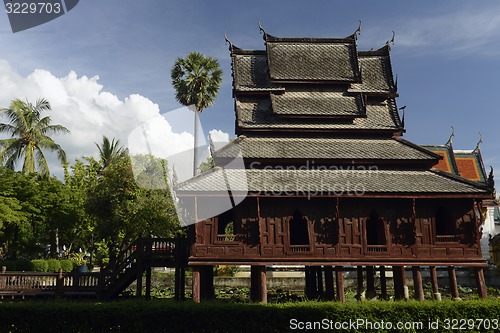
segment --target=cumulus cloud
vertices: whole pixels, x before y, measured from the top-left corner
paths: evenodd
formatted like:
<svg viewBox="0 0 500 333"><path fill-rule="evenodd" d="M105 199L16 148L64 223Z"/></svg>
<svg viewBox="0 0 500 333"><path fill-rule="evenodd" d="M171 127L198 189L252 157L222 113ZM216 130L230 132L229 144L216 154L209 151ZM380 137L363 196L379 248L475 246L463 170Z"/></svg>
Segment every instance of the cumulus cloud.
<svg viewBox="0 0 500 333"><path fill-rule="evenodd" d="M32 101L44 97L51 103L52 109L50 115L54 124L60 124L68 128L72 133L53 137L66 151L70 163L82 156L97 156L97 149L94 143L102 143L102 135L117 139L133 153L152 153L160 157L166 157L192 148L194 139L192 134L192 112L186 108L161 114L159 106L144 96L132 94L122 100L106 90L99 82L99 76L80 76L72 70L66 77L57 77L48 71L41 69L36 69L25 78L13 69L7 61L0 59L0 107L7 107L14 98ZM52 173L61 176L61 169L54 156L47 154ZM217 137L225 138L228 134L215 130ZM187 121L191 126L186 127Z"/></svg>
<svg viewBox="0 0 500 333"><path fill-rule="evenodd" d="M472 7L461 8L451 12L438 14L424 18L405 20L397 34L396 42L398 46L407 47L420 52L444 52L460 55L474 53L474 54L481 53L489 55L499 55L500 49L495 43L500 37L500 18L499 5L492 9L488 6L476 6L472 5Z"/></svg>

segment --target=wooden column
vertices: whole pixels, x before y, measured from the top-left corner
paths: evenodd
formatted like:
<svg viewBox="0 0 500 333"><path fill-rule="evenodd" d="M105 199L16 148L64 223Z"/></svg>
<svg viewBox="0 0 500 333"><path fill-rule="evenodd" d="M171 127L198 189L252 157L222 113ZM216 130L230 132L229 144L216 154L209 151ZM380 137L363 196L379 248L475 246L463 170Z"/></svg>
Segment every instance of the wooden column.
<svg viewBox="0 0 500 333"><path fill-rule="evenodd" d="M423 288L421 271L420 266L413 266L412 268L414 284L415 296L415 298L421 301L425 300L424 299L424 292Z"/></svg>
<svg viewBox="0 0 500 333"><path fill-rule="evenodd" d="M386 275L385 266L380 266L380 278L381 294L381 298L383 299L387 299L387 286Z"/></svg>
<svg viewBox="0 0 500 333"><path fill-rule="evenodd" d="M258 302L267 303L267 287L266 270L265 266L251 266L251 300L254 302Z"/></svg>
<svg viewBox="0 0 500 333"><path fill-rule="evenodd" d="M146 289L145 291L146 295L146 299L151 299L151 281L152 269L149 265L146 270Z"/></svg>
<svg viewBox="0 0 500 333"><path fill-rule="evenodd" d="M203 268L201 272L201 295L202 299L210 300L215 298L214 281L214 279L213 266L203 266Z"/></svg>
<svg viewBox="0 0 500 333"><path fill-rule="evenodd" d="M363 285L363 267L361 266L357 266L357 297L360 298L362 293L363 293L364 288Z"/></svg>
<svg viewBox="0 0 500 333"><path fill-rule="evenodd" d="M448 270L450 285L450 289L452 294L452 298L457 300L460 299L459 294L457 281L455 267L453 266L448 266Z"/></svg>
<svg viewBox="0 0 500 333"><path fill-rule="evenodd" d="M334 286L333 271L333 267L331 266L326 266L324 267L325 279L325 299L329 300L333 300L334 298Z"/></svg>
<svg viewBox="0 0 500 333"><path fill-rule="evenodd" d="M475 273L476 283L477 288L479 297L483 298L487 298L486 284L484 275L484 271L482 267L475 267L474 269Z"/></svg>
<svg viewBox="0 0 500 333"><path fill-rule="evenodd" d="M322 266L317 266L315 272L316 270L316 277L317 295L321 297L322 296L323 296L324 289L323 288L323 271Z"/></svg>
<svg viewBox="0 0 500 333"><path fill-rule="evenodd" d="M259 302L263 303L267 303L267 284L266 267L264 266L258 266L260 267L259 272L259 278L260 286L258 298Z"/></svg>
<svg viewBox="0 0 500 333"><path fill-rule="evenodd" d="M438 280L437 275L436 267L435 266L431 266L430 269L430 273L432 289L434 297L434 299L440 301L441 299L441 295L439 292Z"/></svg>
<svg viewBox="0 0 500 333"><path fill-rule="evenodd" d="M251 300L254 302L258 302L267 303L267 298L266 271L265 266L251 266Z"/></svg>
<svg viewBox="0 0 500 333"><path fill-rule="evenodd" d="M307 298L313 299L317 297L317 286L316 271L315 267L311 266L305 266L305 294Z"/></svg>
<svg viewBox="0 0 500 333"><path fill-rule="evenodd" d="M341 266L335 266L336 282L337 299L340 303L345 301L344 287L343 270L343 267Z"/></svg>
<svg viewBox="0 0 500 333"><path fill-rule="evenodd" d="M198 266L193 266L192 269L192 298L195 303L200 303L201 299L201 279L200 275L202 267Z"/></svg>
<svg viewBox="0 0 500 333"><path fill-rule="evenodd" d="M404 286L403 277L404 267L400 266L393 266L392 269L393 269L394 289L395 295L395 299L398 300L404 299Z"/></svg>
<svg viewBox="0 0 500 333"><path fill-rule="evenodd" d="M138 260L137 272L136 285L136 296L137 298L141 298L142 296L142 285L143 271L142 266L140 262L140 260Z"/></svg>
<svg viewBox="0 0 500 333"><path fill-rule="evenodd" d="M369 298L374 298L376 295L375 286L375 282L374 278L375 278L374 266L367 266L366 269L366 274L367 288L366 297Z"/></svg>

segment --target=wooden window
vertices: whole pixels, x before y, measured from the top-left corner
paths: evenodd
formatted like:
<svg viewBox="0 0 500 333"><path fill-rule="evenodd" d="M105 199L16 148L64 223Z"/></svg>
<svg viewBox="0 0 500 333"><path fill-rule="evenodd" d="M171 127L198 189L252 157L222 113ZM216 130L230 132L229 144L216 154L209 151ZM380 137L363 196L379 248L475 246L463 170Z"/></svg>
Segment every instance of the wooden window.
<svg viewBox="0 0 500 333"><path fill-rule="evenodd" d="M445 207L441 206L436 210L435 218L436 242L452 242L456 241L456 222L453 218L449 211Z"/></svg>

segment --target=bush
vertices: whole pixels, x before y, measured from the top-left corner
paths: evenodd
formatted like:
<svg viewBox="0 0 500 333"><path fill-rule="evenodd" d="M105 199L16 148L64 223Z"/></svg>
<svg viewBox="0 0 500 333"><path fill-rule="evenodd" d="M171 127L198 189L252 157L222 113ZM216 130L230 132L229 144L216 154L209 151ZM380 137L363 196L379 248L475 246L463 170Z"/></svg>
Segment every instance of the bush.
<svg viewBox="0 0 500 333"><path fill-rule="evenodd" d="M47 272L48 268L48 264L46 260L40 259L34 259L36 260L32 260L31 262L33 266L33 271L38 272Z"/></svg>
<svg viewBox="0 0 500 333"><path fill-rule="evenodd" d="M67 259L60 261L60 265L64 272L71 272L73 269L73 262L71 260Z"/></svg>
<svg viewBox="0 0 500 333"><path fill-rule="evenodd" d="M19 271L31 271L33 270L33 266L30 260L26 259L18 259L16 262L16 270Z"/></svg>
<svg viewBox="0 0 500 333"><path fill-rule="evenodd" d="M0 303L0 323L11 332L31 332L35 331L52 332L165 332L277 332L290 331L298 324L305 328L305 324L323 323L328 324L356 322L360 318L363 322L372 324L389 323L423 323L423 327L414 329L373 329L363 326L351 329L348 325L346 329L311 329L307 331L380 332L498 332L500 312L500 300L494 300L426 302L376 302L356 303L312 302L277 304L241 304L214 302L199 303L162 301L85 302L44 302L42 306L37 302ZM453 330L453 319L458 320L458 326L462 326L462 318L469 319L461 330ZM440 322L437 328L428 324ZM476 321L470 319L486 319Z"/></svg>
<svg viewBox="0 0 500 333"><path fill-rule="evenodd" d="M56 259L48 259L47 262L48 266L47 271L50 272L58 272L61 268L61 263Z"/></svg>

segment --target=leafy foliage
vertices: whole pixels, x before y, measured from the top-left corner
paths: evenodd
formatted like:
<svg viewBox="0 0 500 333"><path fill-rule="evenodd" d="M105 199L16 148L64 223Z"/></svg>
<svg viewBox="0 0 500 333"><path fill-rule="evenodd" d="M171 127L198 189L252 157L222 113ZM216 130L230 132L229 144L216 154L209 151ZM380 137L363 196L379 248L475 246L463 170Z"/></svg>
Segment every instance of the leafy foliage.
<svg viewBox="0 0 500 333"><path fill-rule="evenodd" d="M42 113L52 110L50 104L46 99L40 99L34 104L16 99L11 102L9 108L0 109L0 117L3 116L8 119L9 123L0 123L0 133L6 133L11 135L11 138L0 140L0 148L4 148L0 151L0 162L5 162L5 166L13 170L18 159L24 157L23 162L22 171L27 174L38 172L44 177L50 177L49 168L43 150L50 150L56 152L59 159L63 164L66 160L66 155L63 149L57 144L53 140L49 135L61 133L69 133L68 129L60 125L52 125L50 116L42 117Z"/></svg>
<svg viewBox="0 0 500 333"><path fill-rule="evenodd" d="M359 319L373 323L423 323L422 328L402 330L396 329L371 329L361 326L357 328L349 327L343 330L329 329L324 331L359 332L456 332L458 329L445 328L445 319L488 319L490 324L500 317L500 300L451 302L392 302L344 304L331 302L325 303L314 302L275 304L241 304L214 302L207 302L200 304L189 302L176 303L172 301L130 301L105 303L85 302L44 302L42 306L37 302L0 303L0 322L11 332L41 331L46 332L103 332L107 331L134 332L278 332L291 330L292 319L302 322L321 322L324 318L329 323L355 322ZM489 329L479 325L480 321L476 321L472 330L468 327L460 331L475 332L498 332L492 325ZM439 329L428 327L430 322L440 321Z"/></svg>
<svg viewBox="0 0 500 333"><path fill-rule="evenodd" d="M176 91L176 98L182 105L195 105L197 111L201 113L204 109L213 104L221 84L222 80L222 71L217 60L213 57L209 57L197 52L191 52L184 58L178 58L175 63L171 71L171 75L172 83Z"/></svg>

